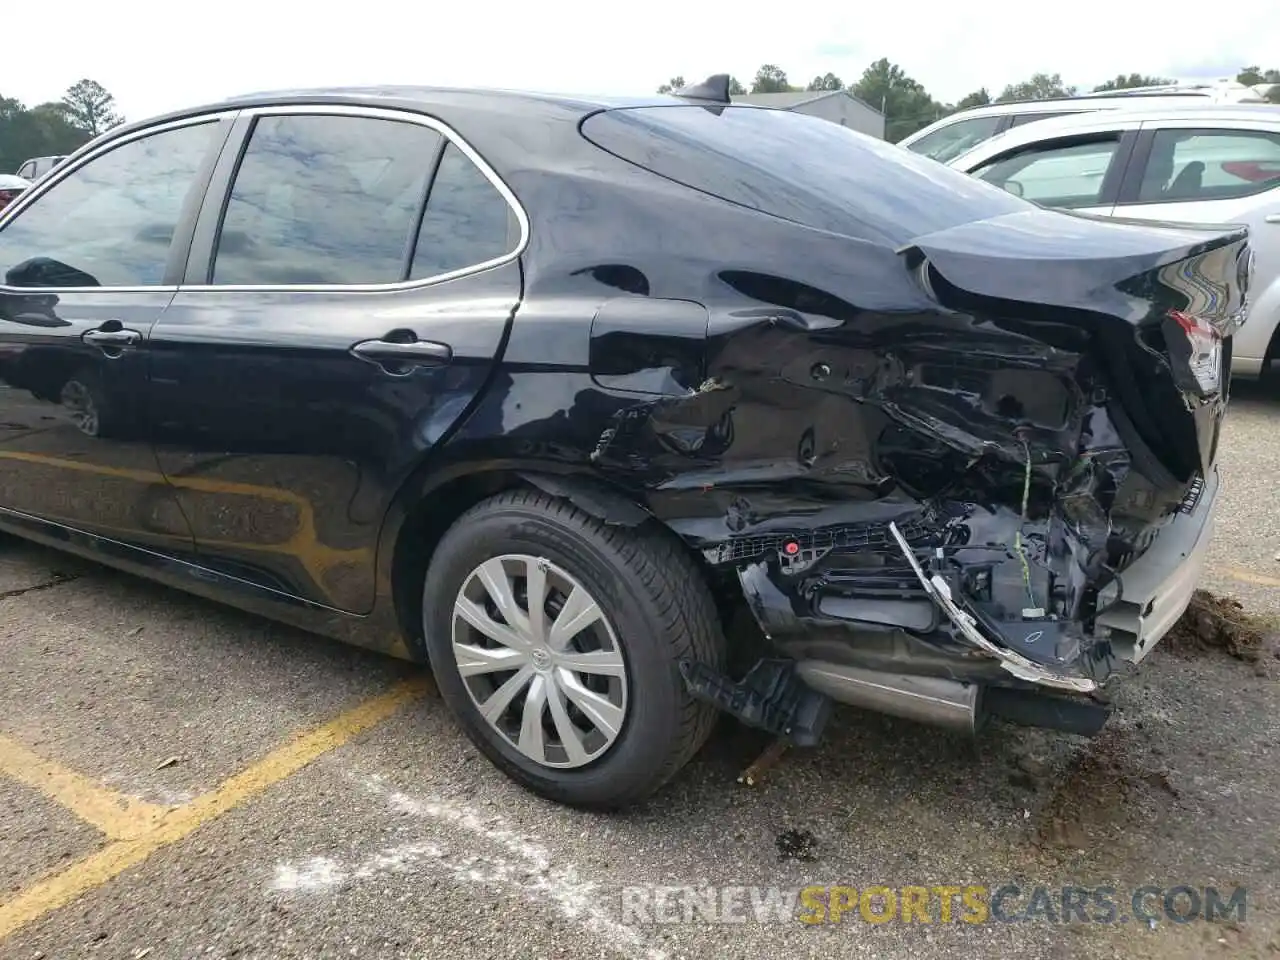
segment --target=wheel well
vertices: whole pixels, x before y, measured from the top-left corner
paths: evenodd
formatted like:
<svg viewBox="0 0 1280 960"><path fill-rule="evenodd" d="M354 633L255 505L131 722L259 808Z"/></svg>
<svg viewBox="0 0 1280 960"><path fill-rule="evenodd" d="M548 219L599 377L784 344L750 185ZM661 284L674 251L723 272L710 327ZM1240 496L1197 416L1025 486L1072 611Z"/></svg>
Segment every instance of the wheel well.
<svg viewBox="0 0 1280 960"><path fill-rule="evenodd" d="M480 502L503 491L527 485L516 472L494 471L458 477L433 490L411 509L397 537L392 560L392 595L399 624L415 650L422 652L421 592L429 560L443 535L463 513Z"/></svg>
<svg viewBox="0 0 1280 960"><path fill-rule="evenodd" d="M422 653L421 591L430 559L443 536L462 514L477 504L501 492L519 488L543 487L538 476L529 477L513 469L468 474L453 479L434 489L411 509L398 535L393 552L391 577L393 602L400 626L415 652ZM680 542L703 573L723 622L727 625L746 608L735 577L714 571L699 552ZM558 483L543 491L574 500L582 508L594 514L608 507L595 500L596 490L586 494L592 501L583 503ZM622 522L634 526L634 516L628 515ZM650 523L659 523L632 505Z"/></svg>

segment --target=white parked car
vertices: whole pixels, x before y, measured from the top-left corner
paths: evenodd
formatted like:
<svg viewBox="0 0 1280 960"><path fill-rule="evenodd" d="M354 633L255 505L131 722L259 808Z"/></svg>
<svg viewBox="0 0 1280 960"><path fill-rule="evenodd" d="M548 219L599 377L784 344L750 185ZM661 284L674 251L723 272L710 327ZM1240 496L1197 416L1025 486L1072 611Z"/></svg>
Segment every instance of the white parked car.
<svg viewBox="0 0 1280 960"><path fill-rule="evenodd" d="M949 165L1044 206L1134 219L1217 224L1243 224L1249 226L1255 261L1248 319L1233 339L1232 370L1236 376L1261 376L1273 360L1280 360L1280 146L1280 106L1240 106L1188 107L1082 114L1037 122L991 138L951 161Z"/></svg>
<svg viewBox="0 0 1280 960"><path fill-rule="evenodd" d="M32 184L28 179L14 175L0 174L0 212Z"/></svg>
<svg viewBox="0 0 1280 960"><path fill-rule="evenodd" d="M898 142L901 147L945 163L992 137L1027 124L1067 115L1089 113L1105 110L1210 106L1239 103L1267 103L1263 91L1231 80L1144 87L1058 98L995 103L950 114Z"/></svg>

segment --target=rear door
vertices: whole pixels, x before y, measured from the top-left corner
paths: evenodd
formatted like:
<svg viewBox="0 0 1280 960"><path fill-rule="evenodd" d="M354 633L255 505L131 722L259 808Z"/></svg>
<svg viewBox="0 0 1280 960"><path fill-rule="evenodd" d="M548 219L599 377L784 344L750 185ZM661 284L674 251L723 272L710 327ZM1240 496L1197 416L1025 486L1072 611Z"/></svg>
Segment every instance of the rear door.
<svg viewBox="0 0 1280 960"><path fill-rule="evenodd" d="M1119 127L1114 129L1094 130L1022 145L993 156L967 172L1025 199L1050 207L1104 214L1111 214L1136 133Z"/></svg>
<svg viewBox="0 0 1280 960"><path fill-rule="evenodd" d="M111 144L47 186L38 188L0 224L0 503L10 522L41 530L55 524L94 534L104 540L173 555L191 553L191 534L156 464L149 437L148 346L153 326L174 295L203 190L232 120L208 116L150 130Z"/></svg>
<svg viewBox="0 0 1280 960"><path fill-rule="evenodd" d="M1250 227L1250 244L1256 254L1249 319L1233 339L1233 367L1255 372L1260 368L1280 319L1280 123L1234 119L1230 123L1172 119L1145 122L1132 169L1123 186L1115 214L1129 218L1197 223L1241 223Z"/></svg>
<svg viewBox="0 0 1280 960"><path fill-rule="evenodd" d="M201 564L276 593L356 614L371 610L375 595L375 546L391 496L469 408L491 371L522 289L518 254L527 236L526 220L497 176L456 134L423 115L344 107L307 107L246 110L201 211L184 284L153 333L158 458L193 528Z"/></svg>

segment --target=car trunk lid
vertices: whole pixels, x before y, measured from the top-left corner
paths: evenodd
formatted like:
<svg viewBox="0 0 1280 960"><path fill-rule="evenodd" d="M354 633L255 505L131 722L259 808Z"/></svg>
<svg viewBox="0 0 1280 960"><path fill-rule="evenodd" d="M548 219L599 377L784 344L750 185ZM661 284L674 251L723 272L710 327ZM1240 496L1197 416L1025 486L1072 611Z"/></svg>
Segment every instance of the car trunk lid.
<svg viewBox="0 0 1280 960"><path fill-rule="evenodd" d="M1244 318L1251 268L1247 227L1151 223L1035 209L964 224L917 238L899 250L933 296L945 307L1023 323L1075 321L1089 329L1098 366L1106 371L1117 427L1148 473L1155 481L1172 479L1183 485L1212 467L1228 394L1231 337Z"/></svg>

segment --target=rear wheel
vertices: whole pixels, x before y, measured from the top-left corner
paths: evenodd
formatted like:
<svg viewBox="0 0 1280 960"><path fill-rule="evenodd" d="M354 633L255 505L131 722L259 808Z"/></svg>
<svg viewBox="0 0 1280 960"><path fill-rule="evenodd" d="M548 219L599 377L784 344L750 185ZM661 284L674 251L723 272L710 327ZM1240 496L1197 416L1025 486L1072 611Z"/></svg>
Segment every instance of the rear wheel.
<svg viewBox="0 0 1280 960"><path fill-rule="evenodd" d="M443 696L470 738L500 769L528 788L550 799L578 806L616 808L642 800L671 778L704 743L713 725L715 710L689 697L676 665L685 657L720 666L725 646L712 599L697 568L675 540L660 531L607 526L563 501L532 491L501 493L469 511L448 531L433 556L424 587L423 613L429 659Z"/></svg>

